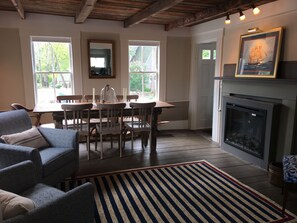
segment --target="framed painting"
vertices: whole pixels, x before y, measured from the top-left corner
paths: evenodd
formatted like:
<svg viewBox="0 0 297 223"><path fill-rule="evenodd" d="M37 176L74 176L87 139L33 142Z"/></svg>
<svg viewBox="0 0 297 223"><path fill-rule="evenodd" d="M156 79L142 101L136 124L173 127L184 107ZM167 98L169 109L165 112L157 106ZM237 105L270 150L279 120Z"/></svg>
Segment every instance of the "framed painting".
<svg viewBox="0 0 297 223"><path fill-rule="evenodd" d="M239 57L238 59L236 72L235 77L245 77L268 78L276 78L277 68L279 59L281 43L282 33L282 27L280 27L269 31L251 34L242 35L240 39Z"/></svg>

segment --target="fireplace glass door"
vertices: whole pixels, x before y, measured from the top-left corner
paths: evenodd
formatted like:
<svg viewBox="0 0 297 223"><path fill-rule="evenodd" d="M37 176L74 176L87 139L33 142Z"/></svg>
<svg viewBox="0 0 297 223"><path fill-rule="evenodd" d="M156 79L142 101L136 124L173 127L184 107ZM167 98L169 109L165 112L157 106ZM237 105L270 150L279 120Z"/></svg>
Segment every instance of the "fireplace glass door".
<svg viewBox="0 0 297 223"><path fill-rule="evenodd" d="M224 142L238 149L242 150L259 158L263 158L264 152L265 129L266 123L266 110L254 109L255 108L246 107L230 103L226 103L226 114L225 127Z"/></svg>

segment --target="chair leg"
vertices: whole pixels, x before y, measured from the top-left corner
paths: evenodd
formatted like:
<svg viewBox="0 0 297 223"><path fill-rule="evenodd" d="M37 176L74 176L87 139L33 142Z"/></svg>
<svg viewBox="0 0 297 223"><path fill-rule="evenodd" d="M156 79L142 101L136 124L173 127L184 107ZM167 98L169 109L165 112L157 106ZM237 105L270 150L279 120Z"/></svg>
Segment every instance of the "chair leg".
<svg viewBox="0 0 297 223"><path fill-rule="evenodd" d="M284 183L283 190L283 200L282 215L286 214L285 213L286 205L288 195L288 191L286 183Z"/></svg>
<svg viewBox="0 0 297 223"><path fill-rule="evenodd" d="M131 131L131 148L133 151L134 145L134 131Z"/></svg>
<svg viewBox="0 0 297 223"><path fill-rule="evenodd" d="M100 143L101 155L101 159L103 159L103 138L101 133L100 136Z"/></svg>
<svg viewBox="0 0 297 223"><path fill-rule="evenodd" d="M87 143L86 141L87 146L86 144L87 148L88 156L88 160L90 160L90 138L88 135L86 138Z"/></svg>
<svg viewBox="0 0 297 223"><path fill-rule="evenodd" d="M97 131L96 129L95 136L95 151L97 151L97 147L98 137Z"/></svg>
<svg viewBox="0 0 297 223"><path fill-rule="evenodd" d="M122 134L120 134L119 137L119 143L120 155L121 159L122 157L122 149L123 151L122 144Z"/></svg>

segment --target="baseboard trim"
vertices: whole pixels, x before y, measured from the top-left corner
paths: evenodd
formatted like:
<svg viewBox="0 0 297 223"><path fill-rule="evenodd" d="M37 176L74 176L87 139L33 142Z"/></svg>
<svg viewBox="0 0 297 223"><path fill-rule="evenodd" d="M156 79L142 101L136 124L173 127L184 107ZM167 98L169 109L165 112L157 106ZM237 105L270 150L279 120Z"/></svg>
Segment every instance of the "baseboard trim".
<svg viewBox="0 0 297 223"><path fill-rule="evenodd" d="M173 130L184 129L188 129L188 120L179 120L177 121L170 121L166 123L158 125L158 130Z"/></svg>

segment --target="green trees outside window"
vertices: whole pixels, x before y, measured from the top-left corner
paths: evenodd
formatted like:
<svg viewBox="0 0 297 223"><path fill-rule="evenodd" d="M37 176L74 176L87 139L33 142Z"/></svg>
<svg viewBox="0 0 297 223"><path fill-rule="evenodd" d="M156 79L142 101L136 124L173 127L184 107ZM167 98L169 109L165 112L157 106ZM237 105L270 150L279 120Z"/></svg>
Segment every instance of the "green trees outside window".
<svg viewBox="0 0 297 223"><path fill-rule="evenodd" d="M73 90L72 71L72 62L71 43L69 38L64 39L61 42L57 41L51 41L51 39L40 40L40 38L36 40L33 37L32 42L32 59L35 90L35 99L36 103L41 103L56 102L56 96L61 95L72 94Z"/></svg>
<svg viewBox="0 0 297 223"><path fill-rule="evenodd" d="M150 45L130 44L129 47L129 94L138 94L141 99L148 100L154 100L158 98L158 90L159 68L159 45Z"/></svg>

